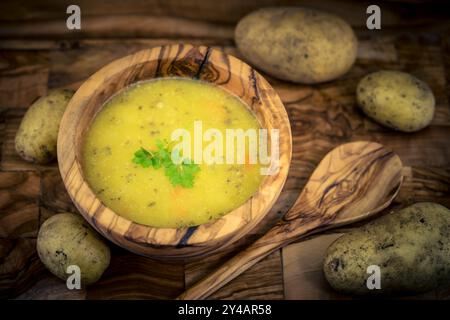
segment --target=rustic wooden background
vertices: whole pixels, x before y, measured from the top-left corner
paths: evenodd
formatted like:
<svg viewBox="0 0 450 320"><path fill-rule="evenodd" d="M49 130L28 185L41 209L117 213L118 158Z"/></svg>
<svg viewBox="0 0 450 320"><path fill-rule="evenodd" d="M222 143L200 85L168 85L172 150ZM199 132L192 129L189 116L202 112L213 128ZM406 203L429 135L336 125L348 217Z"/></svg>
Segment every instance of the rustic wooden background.
<svg viewBox="0 0 450 320"><path fill-rule="evenodd" d="M178 264L155 261L129 253L111 244L113 254L110 267L98 283L84 290L68 291L64 283L49 273L39 261L35 248L37 231L41 223L55 212L76 211L63 186L56 164L41 166L29 164L20 159L14 151L14 137L21 119L30 103L50 89L64 87L76 88L91 74L110 61L141 49L168 43L185 42L215 46L240 58L233 42L234 25L242 16L258 7L276 4L303 4L337 13L353 25L360 40L357 62L348 74L336 81L314 86L295 85L267 77L279 93L288 111L292 126L294 154L289 177L281 197L262 227L267 228L290 207L316 164L333 147L345 142L363 139L380 142L397 152L405 165L405 184L392 207L399 207L419 201L434 201L450 207L450 33L449 11L443 1L381 1L383 30L369 32L365 27L367 4L348 0L337 3L332 1L234 0L225 1L173 0L166 1L122 0L77 1L82 11L82 31L69 31L65 28L66 8L72 1L41 0L37 1L1 1L0 6L0 293L0 298L51 299L174 298L187 287L256 237L261 231L253 233L229 250L198 262ZM211 298L222 299L349 299L333 292L324 281L321 271L321 259L328 244L348 228L318 236L276 252L231 282ZM364 74L384 68L407 71L426 81L436 96L436 115L430 127L418 133L404 134L385 129L365 117L356 107L354 93L357 82ZM412 298L450 298L450 287Z"/></svg>

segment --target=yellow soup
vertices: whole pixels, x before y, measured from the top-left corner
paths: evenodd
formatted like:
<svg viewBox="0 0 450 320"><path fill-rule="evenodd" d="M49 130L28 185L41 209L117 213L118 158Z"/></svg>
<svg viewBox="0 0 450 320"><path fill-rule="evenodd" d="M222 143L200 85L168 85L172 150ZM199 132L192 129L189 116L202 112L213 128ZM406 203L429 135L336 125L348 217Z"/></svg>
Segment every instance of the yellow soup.
<svg viewBox="0 0 450 320"><path fill-rule="evenodd" d="M259 129L260 125L242 101L219 87L200 81L175 78L165 78L136 84L119 93L109 100L95 118L85 138L83 153L83 169L85 177L93 190L104 204L120 215L135 222L156 227L178 227L199 225L215 219L241 205L255 193L262 180L259 164L213 163L199 163L192 186L184 187L173 183L163 168L145 167L134 162L135 153L142 148L149 151L156 150L157 141L170 142L172 133L177 129L184 128L194 137L194 122L201 121L203 133L210 128L216 128L225 136L225 129ZM201 146L207 146L208 142L203 141Z"/></svg>

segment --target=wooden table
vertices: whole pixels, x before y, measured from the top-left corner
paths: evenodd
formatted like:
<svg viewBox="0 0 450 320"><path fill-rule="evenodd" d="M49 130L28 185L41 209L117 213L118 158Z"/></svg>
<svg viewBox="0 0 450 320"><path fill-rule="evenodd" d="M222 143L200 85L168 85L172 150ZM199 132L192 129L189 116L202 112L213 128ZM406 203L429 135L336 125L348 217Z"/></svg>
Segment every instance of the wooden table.
<svg viewBox="0 0 450 320"><path fill-rule="evenodd" d="M319 160L332 148L347 141L368 140L380 142L399 154L405 166L406 179L399 195L389 210L419 201L434 201L450 207L450 39L448 25L437 21L437 25L413 31L399 27L385 31L368 32L355 23L360 43L357 62L348 74L336 81L314 86L298 85L280 81L267 77L279 93L289 114L293 135L293 159L288 181L275 207L259 229L227 251L197 262L179 264L156 261L132 254L111 244L112 254L111 265L98 283L86 289L69 291L63 282L50 274L40 262L35 249L37 232L43 221L57 212L76 211L63 186L56 163L49 165L33 165L21 160L14 150L14 137L21 119L30 103L53 88L69 87L76 88L91 74L110 61L141 49L168 43L185 42L215 46L240 58L233 44L233 22L256 5L252 2L225 22L212 15L201 21L195 19L153 16L153 20L174 28L156 28L135 34L131 26L125 31L127 38L117 31L117 25L105 31L95 17L87 19L87 30L81 36L65 35L57 29L53 33L51 26L41 32L27 33L33 24L51 24L53 16L42 22L14 22L6 29L9 17L0 18L0 298L39 299L60 299L173 298L205 274L255 238L277 220L291 205ZM342 233L346 232L348 228L327 233L290 246L272 254L227 285L211 297L219 299L296 299L351 298L335 294L326 284L321 271L321 260L327 245ZM420 132L412 134L398 133L380 126L364 116L355 105L355 88L359 79L366 74L380 69L392 69L410 72L429 84L436 97L436 113L431 126ZM414 298L450 298L450 289L446 288ZM123 23L141 21L142 17L124 16L117 20ZM220 9L236 11L237 1L231 1L233 9ZM38 9L36 15L47 13ZM14 7L12 2L6 5Z"/></svg>

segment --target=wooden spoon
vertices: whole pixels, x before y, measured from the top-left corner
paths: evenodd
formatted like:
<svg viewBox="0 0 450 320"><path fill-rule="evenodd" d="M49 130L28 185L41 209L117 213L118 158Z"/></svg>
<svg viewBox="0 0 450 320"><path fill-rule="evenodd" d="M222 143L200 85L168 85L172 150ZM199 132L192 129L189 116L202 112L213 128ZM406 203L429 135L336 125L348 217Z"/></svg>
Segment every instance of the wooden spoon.
<svg viewBox="0 0 450 320"><path fill-rule="evenodd" d="M307 235L328 229L352 223L372 216L388 206L398 193L402 180L402 163L398 156L377 143L369 142L352 142L339 146L328 153L315 170L298 198L291 209L285 214L284 218L259 239L178 297L178 299L204 299L271 253Z"/></svg>

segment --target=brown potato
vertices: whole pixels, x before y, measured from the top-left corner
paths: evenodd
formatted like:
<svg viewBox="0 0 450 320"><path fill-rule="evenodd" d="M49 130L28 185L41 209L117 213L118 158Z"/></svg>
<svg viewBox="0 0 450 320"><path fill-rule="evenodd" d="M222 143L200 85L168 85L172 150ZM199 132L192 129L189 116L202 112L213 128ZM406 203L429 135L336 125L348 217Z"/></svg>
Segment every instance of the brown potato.
<svg viewBox="0 0 450 320"><path fill-rule="evenodd" d="M361 80L357 87L357 98L358 104L365 114L377 122L383 125L393 129L405 132L414 132L422 129L429 125L433 118L435 107L435 100L432 92L428 85L424 82L407 73L396 71L379 71L368 75Z"/></svg>
<svg viewBox="0 0 450 320"><path fill-rule="evenodd" d="M27 161L43 164L51 161L56 158L56 148L59 125L67 105L73 95L74 92L70 90L54 90L46 96L42 97L32 104L24 116L15 137L15 146L16 150L21 157Z"/></svg>
<svg viewBox="0 0 450 320"><path fill-rule="evenodd" d="M109 248L96 232L91 228L83 218L79 215L71 213L61 213L53 216L44 222L39 231L37 242L37 252L42 262L50 271L61 279L66 280L69 275L66 268L71 265L75 265L79 267L81 271L81 285L85 286L96 282L101 276L110 263L110 252Z"/></svg>
<svg viewBox="0 0 450 320"><path fill-rule="evenodd" d="M388 214L374 221L339 238L328 248L323 266L324 273L328 282L337 291L353 294L383 294L418 293L432 290L442 285L450 285L450 210L438 204L432 203L417 203L395 213ZM371 265L379 266L381 289L368 289L367 280L370 275L366 270Z"/></svg>
<svg viewBox="0 0 450 320"><path fill-rule="evenodd" d="M264 8L251 13L242 19L238 24L235 31L235 39L238 49L249 62L258 68L279 79L308 84L318 83L335 79L346 73L353 66L357 53L357 39L351 27L342 19L334 15L311 9L290 7L282 8Z"/></svg>

